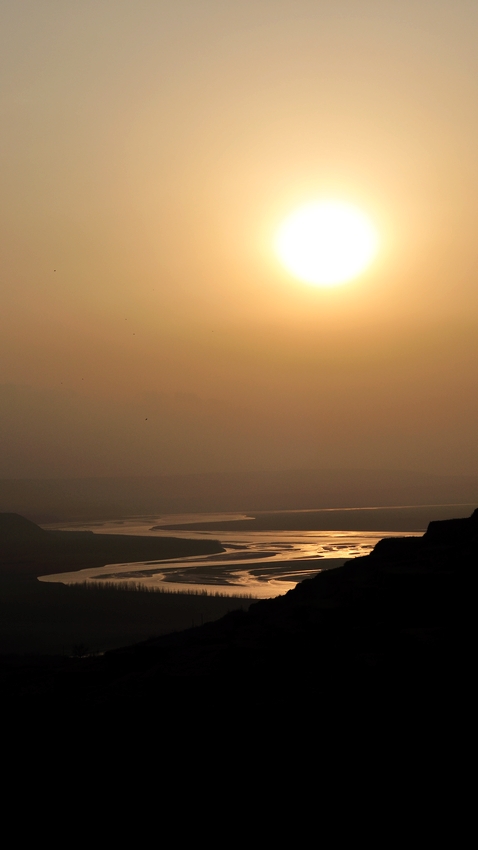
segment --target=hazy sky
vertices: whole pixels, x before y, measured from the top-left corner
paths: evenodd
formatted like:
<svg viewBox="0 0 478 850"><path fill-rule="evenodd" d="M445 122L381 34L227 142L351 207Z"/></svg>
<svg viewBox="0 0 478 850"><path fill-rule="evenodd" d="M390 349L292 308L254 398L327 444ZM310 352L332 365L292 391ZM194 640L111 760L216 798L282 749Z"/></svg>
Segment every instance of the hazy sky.
<svg viewBox="0 0 478 850"><path fill-rule="evenodd" d="M295 467L381 467L478 474L478 215L478 4L472 0L121 0L1 0L0 5L1 139L0 476L55 476ZM373 219L381 237L376 262L355 281L328 290L299 282L282 268L274 252L274 237L282 220L299 205L328 196L354 203Z"/></svg>

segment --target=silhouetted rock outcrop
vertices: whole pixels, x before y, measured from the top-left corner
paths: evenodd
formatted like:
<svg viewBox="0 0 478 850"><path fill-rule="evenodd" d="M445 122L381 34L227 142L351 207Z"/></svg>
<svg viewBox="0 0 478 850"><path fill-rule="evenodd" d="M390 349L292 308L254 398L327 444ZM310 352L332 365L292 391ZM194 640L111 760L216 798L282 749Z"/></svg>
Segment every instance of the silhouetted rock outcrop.
<svg viewBox="0 0 478 850"><path fill-rule="evenodd" d="M457 546L461 547L478 541L478 510L477 508L469 518L452 519L439 522L435 521L429 523L426 533L423 538L424 545Z"/></svg>
<svg viewBox="0 0 478 850"><path fill-rule="evenodd" d="M16 513L0 513L0 546L10 543L16 543L26 541L31 541L35 542L44 539L46 532L36 524Z"/></svg>

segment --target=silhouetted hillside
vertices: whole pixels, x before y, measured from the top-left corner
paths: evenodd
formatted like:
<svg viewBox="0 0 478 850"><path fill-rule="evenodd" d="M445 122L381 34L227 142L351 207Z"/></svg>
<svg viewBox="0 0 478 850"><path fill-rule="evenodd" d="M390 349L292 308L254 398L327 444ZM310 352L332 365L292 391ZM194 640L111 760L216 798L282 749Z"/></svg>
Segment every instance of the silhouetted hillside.
<svg viewBox="0 0 478 850"><path fill-rule="evenodd" d="M143 702L151 707L164 706L172 694L184 693L184 686L208 705L228 693L243 701L253 700L256 706L286 705L305 708L345 688L357 695L371 688L393 688L410 697L434 688L457 690L470 676L476 626L468 605L473 591L478 536L478 509L470 518L431 524L423 538L383 540L371 554L303 582L285 596L252 604L248 612L237 611L216 622L106 654L103 659L86 659L75 667L59 661L46 684L43 671L24 672L25 682L34 677L36 691L45 700L54 695L99 704L120 701L124 704ZM11 678L4 667L7 689ZM17 695L24 685L15 684Z"/></svg>
<svg viewBox="0 0 478 850"><path fill-rule="evenodd" d="M37 525L24 517L14 513L0 513L0 546L10 543L21 543L25 541L37 542L45 537L46 532Z"/></svg>

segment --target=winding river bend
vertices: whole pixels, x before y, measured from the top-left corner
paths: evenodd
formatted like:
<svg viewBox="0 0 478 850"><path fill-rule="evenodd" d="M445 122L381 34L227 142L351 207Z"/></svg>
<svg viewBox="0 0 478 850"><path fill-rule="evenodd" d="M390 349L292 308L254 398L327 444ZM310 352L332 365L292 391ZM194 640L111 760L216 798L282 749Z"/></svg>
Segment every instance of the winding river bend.
<svg viewBox="0 0 478 850"><path fill-rule="evenodd" d="M101 534L157 536L219 540L225 551L214 555L157 561L113 564L98 568L41 576L40 581L66 583L128 583L177 592L191 591L268 598L286 593L300 581L321 571L339 566L346 560L368 554L380 538L388 536L419 536L426 530L427 520L463 514L463 506L423 506L386 509L358 509L354 511L307 511L242 514L236 513L192 514L134 517L102 522L56 524L50 528L88 530ZM323 528L324 524L332 525L332 529Z"/></svg>

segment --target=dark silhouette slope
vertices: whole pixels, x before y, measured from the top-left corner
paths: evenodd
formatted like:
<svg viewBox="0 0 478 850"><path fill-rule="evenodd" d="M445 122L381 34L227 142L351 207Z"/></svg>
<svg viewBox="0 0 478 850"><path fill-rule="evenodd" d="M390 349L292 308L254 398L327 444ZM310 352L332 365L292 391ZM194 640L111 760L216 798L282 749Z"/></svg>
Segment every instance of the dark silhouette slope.
<svg viewBox="0 0 478 850"><path fill-rule="evenodd" d="M0 513L0 546L4 549L12 544L16 545L31 542L35 543L44 539L46 532L36 524L25 518L15 513Z"/></svg>
<svg viewBox="0 0 478 850"><path fill-rule="evenodd" d="M157 652L157 669L176 675L220 674L229 676L240 672L274 673L309 676L311 671L356 670L375 668L384 672L407 668L419 673L424 665L455 664L455 652L463 653L465 633L470 624L465 613L472 585L478 540L478 513L477 509L470 518L431 523L423 538L390 538L380 541L370 556L351 561L336 570L327 571L303 582L283 597L259 602L251 606L248 613L239 612L195 631L150 642L149 646L124 650L124 656L149 650L152 658Z"/></svg>
<svg viewBox="0 0 478 850"><path fill-rule="evenodd" d="M424 537L381 540L371 554L303 582L285 596L253 604L247 613L237 611L214 623L106 654L102 659L86 659L67 669L63 661L50 676L44 697L54 694L94 703L129 702L164 706L170 696L186 689L208 705L224 698L226 692L234 693L234 699L270 707L272 703L301 708L347 689L357 695L367 688L392 687L409 696L434 688L456 691L470 676L475 626L470 610L478 540L478 509L470 518L430 524ZM37 675L37 691L42 694L43 678Z"/></svg>

